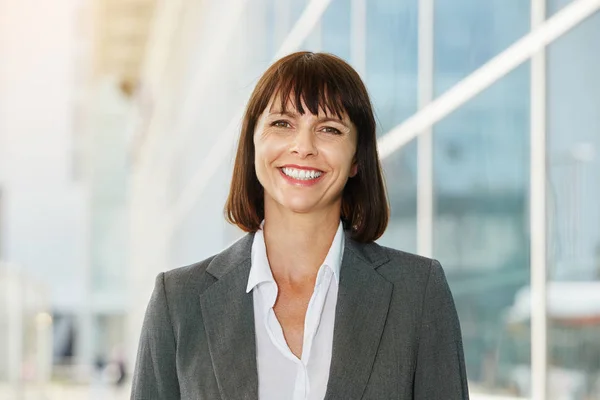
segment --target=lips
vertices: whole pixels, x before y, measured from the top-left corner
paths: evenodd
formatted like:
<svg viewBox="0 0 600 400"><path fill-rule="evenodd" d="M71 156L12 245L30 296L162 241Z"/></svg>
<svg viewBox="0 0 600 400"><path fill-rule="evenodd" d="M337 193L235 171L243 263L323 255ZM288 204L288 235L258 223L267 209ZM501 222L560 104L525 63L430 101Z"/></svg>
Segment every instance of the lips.
<svg viewBox="0 0 600 400"><path fill-rule="evenodd" d="M278 168L282 176L287 181L292 184L298 186L310 186L315 184L322 179L325 174L323 171L308 167L304 167L287 165L282 167Z"/></svg>
<svg viewBox="0 0 600 400"><path fill-rule="evenodd" d="M288 167L282 167L281 170L286 176L296 179L301 180L306 180L315 179L321 176L323 172L318 170L312 169L300 169Z"/></svg>
<svg viewBox="0 0 600 400"><path fill-rule="evenodd" d="M323 171L313 167L296 165L297 164L287 164L280 167L278 168L288 168L300 170L313 171L323 172Z"/></svg>

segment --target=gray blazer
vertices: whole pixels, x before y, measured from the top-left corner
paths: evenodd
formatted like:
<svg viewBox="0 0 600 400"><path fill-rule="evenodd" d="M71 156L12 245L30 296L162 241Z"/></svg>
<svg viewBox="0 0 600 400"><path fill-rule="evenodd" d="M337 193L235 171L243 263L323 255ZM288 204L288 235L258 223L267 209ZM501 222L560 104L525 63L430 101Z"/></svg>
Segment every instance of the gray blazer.
<svg viewBox="0 0 600 400"><path fill-rule="evenodd" d="M437 261L380 246L376 243L362 244L351 239L346 233L335 320L333 351L325 400L383 400L387 399L448 400L469 399L460 327L452 296L442 269ZM245 292L250 269L253 234L249 234L217 255L193 265L159 274L146 314L141 335L131 396L134 400L258 400L258 385L252 293Z"/></svg>

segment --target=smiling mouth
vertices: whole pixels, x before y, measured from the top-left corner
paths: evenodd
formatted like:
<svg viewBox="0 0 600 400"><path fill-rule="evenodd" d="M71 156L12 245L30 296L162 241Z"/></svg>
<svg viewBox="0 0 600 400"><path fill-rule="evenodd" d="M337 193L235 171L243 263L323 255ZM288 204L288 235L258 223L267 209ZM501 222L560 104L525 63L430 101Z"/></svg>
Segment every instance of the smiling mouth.
<svg viewBox="0 0 600 400"><path fill-rule="evenodd" d="M314 180L322 176L324 172L317 170L311 170L299 169L288 167L282 167L280 169L284 175L295 180L308 181Z"/></svg>

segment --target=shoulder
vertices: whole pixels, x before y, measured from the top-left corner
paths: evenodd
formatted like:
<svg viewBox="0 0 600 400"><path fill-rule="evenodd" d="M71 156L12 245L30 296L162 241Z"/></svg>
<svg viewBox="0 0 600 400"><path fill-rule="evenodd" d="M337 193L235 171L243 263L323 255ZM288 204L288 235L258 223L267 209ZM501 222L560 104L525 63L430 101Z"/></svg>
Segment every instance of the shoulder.
<svg viewBox="0 0 600 400"><path fill-rule="evenodd" d="M173 269L165 272L163 277L164 281L165 289L168 293L177 292L185 292L189 290L196 291L201 290L205 283L210 283L206 271L211 262L216 258L218 254L215 254L205 259L189 265Z"/></svg>
<svg viewBox="0 0 600 400"><path fill-rule="evenodd" d="M389 259L389 263L402 266L406 268L415 268L419 269L426 268L430 268L431 264L436 261L434 259L408 252L380 245L374 242L373 245L377 246L381 252L387 255Z"/></svg>
<svg viewBox="0 0 600 400"><path fill-rule="evenodd" d="M419 298L436 298L441 296L444 298L451 298L451 293L448 284L445 272L438 260L378 245L382 251L388 255L389 261L376 270L386 279L403 290L414 294Z"/></svg>
<svg viewBox="0 0 600 400"><path fill-rule="evenodd" d="M355 241L355 245L351 246L356 254L364 259L375 267L378 273L391 282L400 282L414 284L427 284L431 275L443 274L443 270L440 264L437 260L408 252L381 245L375 242L363 244L357 244Z"/></svg>
<svg viewBox="0 0 600 400"><path fill-rule="evenodd" d="M163 279L166 293L178 293L184 295L192 293L201 294L204 290L215 282L219 278L250 257L251 247L254 234L247 234L220 252L213 255L205 259L189 265L173 269L164 273Z"/></svg>
<svg viewBox="0 0 600 400"><path fill-rule="evenodd" d="M378 274L393 285L397 307L404 307L408 304L420 308L425 302L440 299L445 302L452 297L445 273L440 263L434 259L380 245L376 243L364 244L368 250L364 249L362 253L378 254L379 259L384 260L377 263L372 263Z"/></svg>

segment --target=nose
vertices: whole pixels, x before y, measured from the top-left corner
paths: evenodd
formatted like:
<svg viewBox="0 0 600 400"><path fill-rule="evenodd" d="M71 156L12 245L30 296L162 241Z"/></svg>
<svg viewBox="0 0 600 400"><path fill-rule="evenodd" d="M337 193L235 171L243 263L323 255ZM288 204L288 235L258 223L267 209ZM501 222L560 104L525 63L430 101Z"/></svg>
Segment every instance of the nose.
<svg viewBox="0 0 600 400"><path fill-rule="evenodd" d="M290 148L290 152L299 156L302 158L306 158L310 156L314 156L318 154L317 147L315 143L315 137L311 129L305 128L298 130L294 136Z"/></svg>

